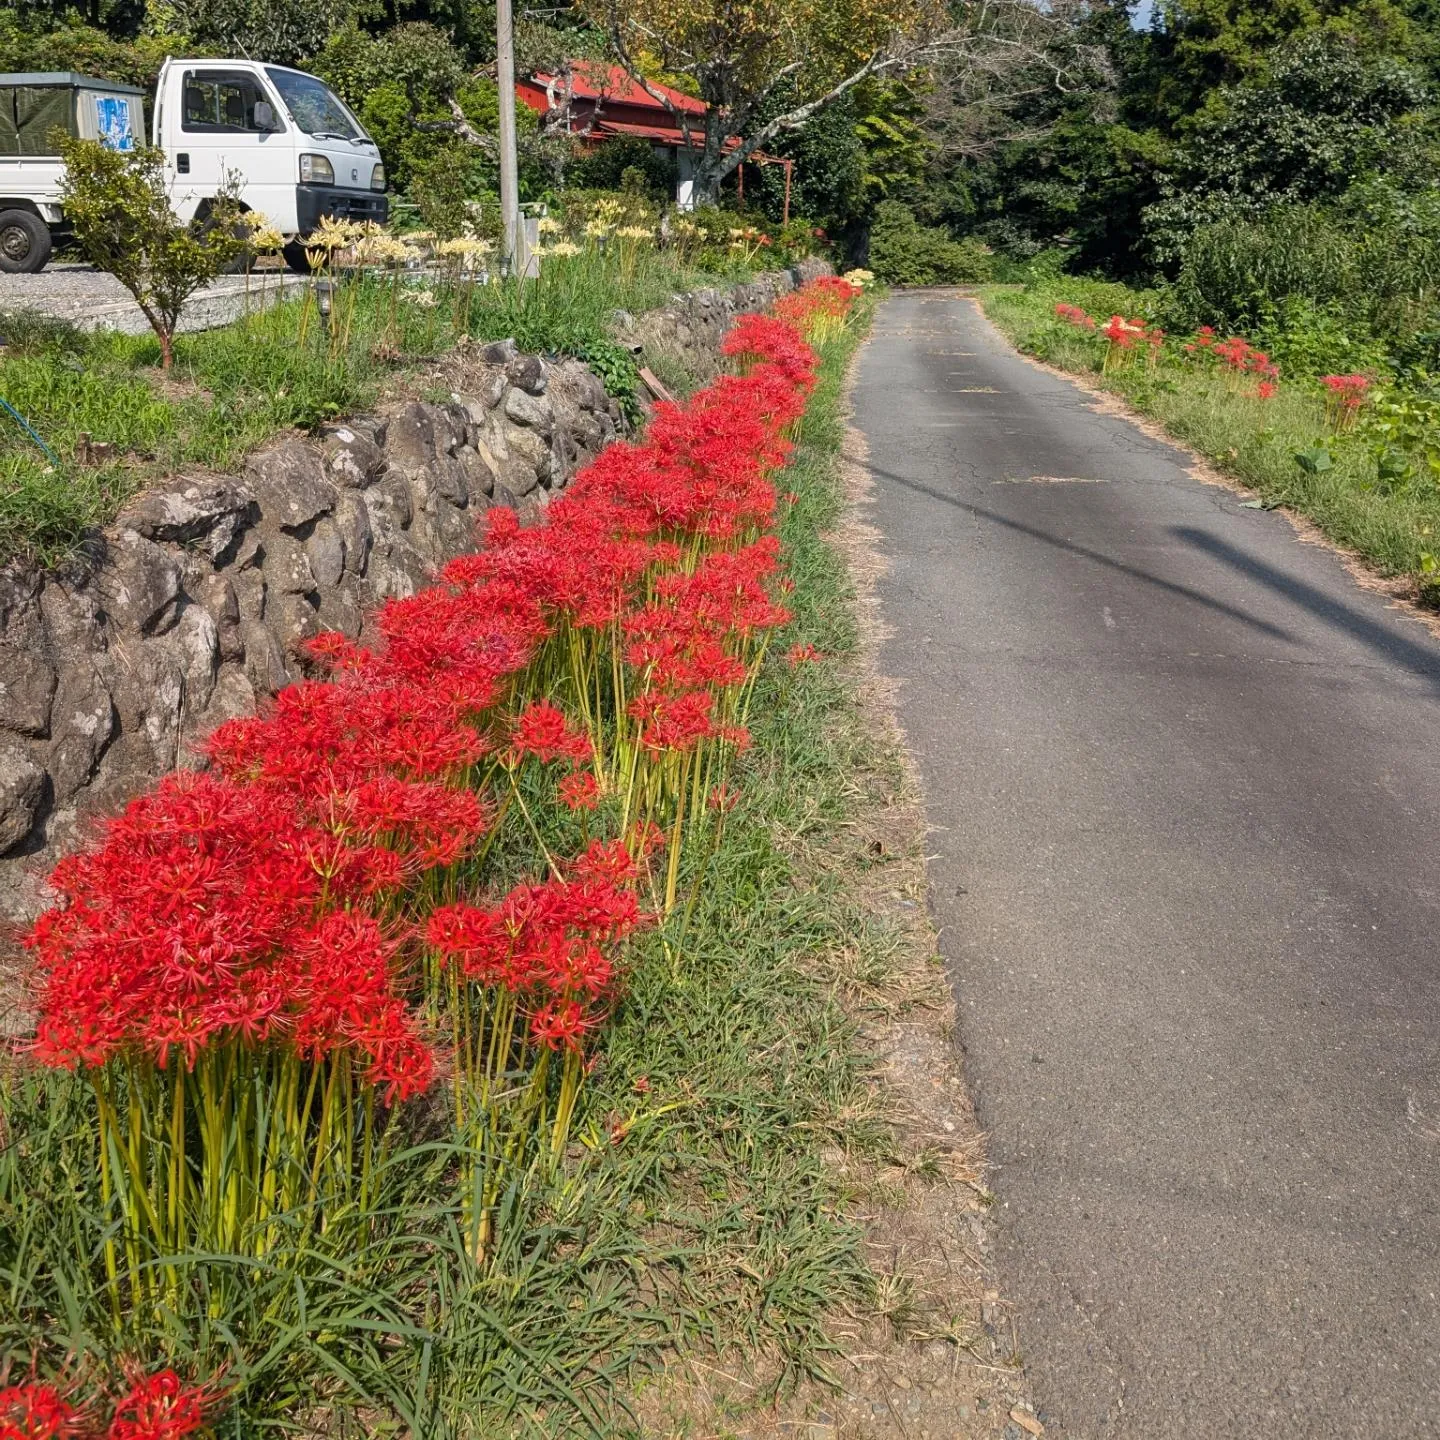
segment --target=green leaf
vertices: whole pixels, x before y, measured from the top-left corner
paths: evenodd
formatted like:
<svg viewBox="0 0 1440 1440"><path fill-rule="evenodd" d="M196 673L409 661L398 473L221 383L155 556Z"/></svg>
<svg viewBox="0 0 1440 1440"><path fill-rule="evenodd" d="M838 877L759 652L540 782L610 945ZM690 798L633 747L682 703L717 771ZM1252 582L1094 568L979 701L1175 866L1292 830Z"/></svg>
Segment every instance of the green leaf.
<svg viewBox="0 0 1440 1440"><path fill-rule="evenodd" d="M1317 445L1308 450L1295 452L1294 457L1297 464L1308 474L1317 475L1327 472L1334 467L1333 455L1323 446Z"/></svg>

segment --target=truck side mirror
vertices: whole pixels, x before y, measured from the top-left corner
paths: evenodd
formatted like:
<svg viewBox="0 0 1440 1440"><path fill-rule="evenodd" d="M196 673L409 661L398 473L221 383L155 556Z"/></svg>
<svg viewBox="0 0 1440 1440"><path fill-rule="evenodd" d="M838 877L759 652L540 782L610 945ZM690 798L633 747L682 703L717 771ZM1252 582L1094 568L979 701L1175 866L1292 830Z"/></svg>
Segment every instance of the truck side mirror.
<svg viewBox="0 0 1440 1440"><path fill-rule="evenodd" d="M261 100L254 105L254 125L257 130L272 132L278 129L274 108L268 102Z"/></svg>

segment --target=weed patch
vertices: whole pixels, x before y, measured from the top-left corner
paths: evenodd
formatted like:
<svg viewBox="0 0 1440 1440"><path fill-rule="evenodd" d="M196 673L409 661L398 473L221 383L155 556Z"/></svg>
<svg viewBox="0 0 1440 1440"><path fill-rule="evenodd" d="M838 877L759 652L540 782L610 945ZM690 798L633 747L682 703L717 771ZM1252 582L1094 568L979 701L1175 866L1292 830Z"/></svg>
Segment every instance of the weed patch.
<svg viewBox="0 0 1440 1440"><path fill-rule="evenodd" d="M677 291L718 282L648 249L620 262L591 251L548 259L540 279L479 285L446 277L347 275L337 281L333 329L322 325L312 296L267 303L265 274L253 276L256 310L230 326L175 337L173 370L160 376L161 348L155 338L82 331L25 311L0 316L0 394L26 419L52 453L48 456L15 420L0 411L0 565L16 556L53 564L78 545L87 530L110 520L126 499L158 477L194 466L226 472L270 436L294 426L305 430L375 403L382 393L404 391L420 383L425 368L463 336L484 340L513 337L525 351L578 356L595 366L613 395L633 411L638 377L633 358L610 338L615 310L639 313L666 305ZM116 451L101 473L78 461L80 435Z"/></svg>

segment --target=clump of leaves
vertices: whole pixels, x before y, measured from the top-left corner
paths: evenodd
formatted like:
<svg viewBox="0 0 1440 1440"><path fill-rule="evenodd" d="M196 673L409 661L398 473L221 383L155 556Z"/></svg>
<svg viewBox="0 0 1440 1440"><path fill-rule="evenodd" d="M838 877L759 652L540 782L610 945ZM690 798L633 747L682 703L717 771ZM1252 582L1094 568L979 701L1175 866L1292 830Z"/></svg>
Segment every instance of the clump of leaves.
<svg viewBox="0 0 1440 1440"><path fill-rule="evenodd" d="M905 285L924 285L970 283L988 280L991 275L991 257L975 240L955 241L945 231L921 225L909 209L897 201L886 201L877 208L871 234L870 266L878 277L891 283Z"/></svg>

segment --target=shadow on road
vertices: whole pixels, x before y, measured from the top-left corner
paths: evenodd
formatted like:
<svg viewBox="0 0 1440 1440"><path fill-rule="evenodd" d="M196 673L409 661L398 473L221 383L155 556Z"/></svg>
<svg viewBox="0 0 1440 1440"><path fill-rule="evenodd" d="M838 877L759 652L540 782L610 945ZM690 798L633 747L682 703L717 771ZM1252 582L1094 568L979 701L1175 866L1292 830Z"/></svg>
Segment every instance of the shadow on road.
<svg viewBox="0 0 1440 1440"><path fill-rule="evenodd" d="M1201 592L1125 564L1101 553L930 487L871 464L871 473L975 516L1024 534L1043 543L1065 551L1226 616L1271 637L1291 643L1299 643L1291 633ZM1434 672L1440 679L1440 661Z"/></svg>
<svg viewBox="0 0 1440 1440"><path fill-rule="evenodd" d="M1191 527L1173 527L1170 532L1178 539L1310 612L1314 617L1357 640L1387 660L1440 686L1440 647L1408 639L1353 608L1327 595L1324 591L1279 570L1206 531Z"/></svg>

